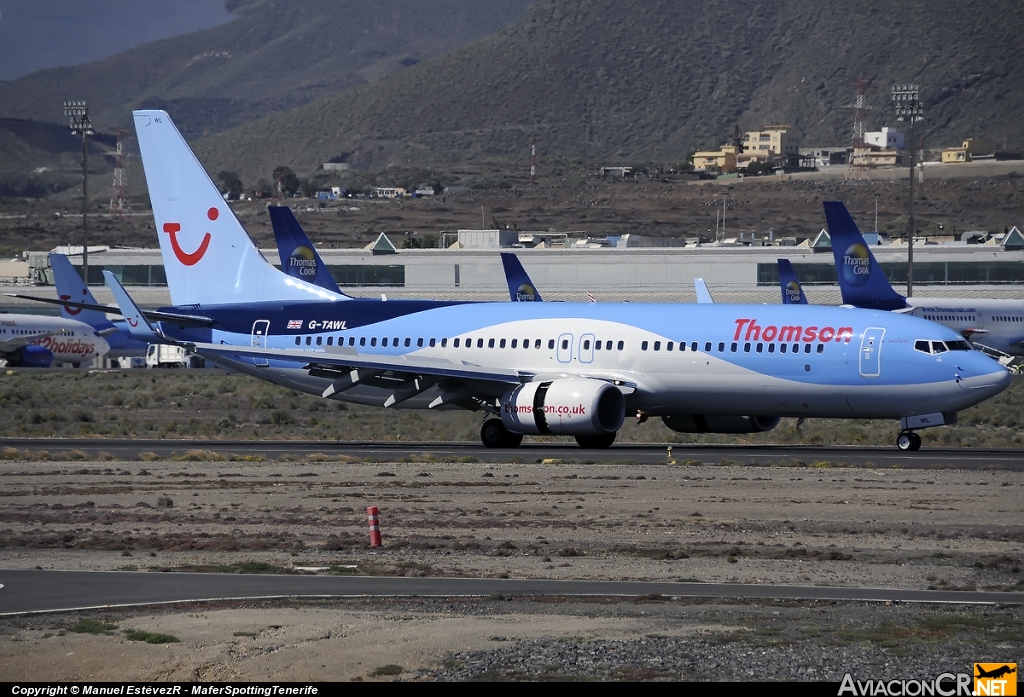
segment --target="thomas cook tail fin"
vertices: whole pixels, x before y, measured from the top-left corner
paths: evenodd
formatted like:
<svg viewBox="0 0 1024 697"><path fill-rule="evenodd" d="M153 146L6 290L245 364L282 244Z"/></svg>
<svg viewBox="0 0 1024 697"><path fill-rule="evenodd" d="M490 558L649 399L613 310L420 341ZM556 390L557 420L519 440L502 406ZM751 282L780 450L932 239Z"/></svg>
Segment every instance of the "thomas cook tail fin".
<svg viewBox="0 0 1024 697"><path fill-rule="evenodd" d="M844 304L870 309L893 310L906 308L906 299L894 291L843 203L824 201L824 208L836 266L836 271Z"/></svg>
<svg viewBox="0 0 1024 697"><path fill-rule="evenodd" d="M781 258L777 260L778 265L782 298L783 304L809 304L791 262L787 259Z"/></svg>
<svg viewBox="0 0 1024 697"><path fill-rule="evenodd" d="M217 304L268 301L341 300L345 297L291 277L273 267L257 249L208 175L166 113L162 111L135 111L133 114L171 298L175 305Z"/></svg>
<svg viewBox="0 0 1024 697"><path fill-rule="evenodd" d="M282 271L295 278L308 282L332 292L344 295L331 275L329 270L295 217L291 209L284 206L270 206L268 208L282 266Z"/></svg>
<svg viewBox="0 0 1024 697"><path fill-rule="evenodd" d="M514 253L502 252L501 258L512 302L521 301L531 301L542 302L541 296L520 262Z"/></svg>

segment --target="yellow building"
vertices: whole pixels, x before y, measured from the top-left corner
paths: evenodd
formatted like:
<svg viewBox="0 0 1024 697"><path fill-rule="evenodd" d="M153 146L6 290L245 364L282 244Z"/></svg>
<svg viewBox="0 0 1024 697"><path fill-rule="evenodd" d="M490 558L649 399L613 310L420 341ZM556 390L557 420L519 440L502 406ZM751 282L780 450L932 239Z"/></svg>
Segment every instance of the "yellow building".
<svg viewBox="0 0 1024 697"><path fill-rule="evenodd" d="M744 154L755 152L762 153L767 153L769 158L773 156L780 156L787 159L798 157L799 153L798 145L788 131L792 128L787 125L767 125L760 131L745 132L743 142Z"/></svg>
<svg viewBox="0 0 1024 697"><path fill-rule="evenodd" d="M970 153L966 147L959 147L957 148L948 148L943 150L941 156L941 161L944 163L950 163L967 162L971 161Z"/></svg>
<svg viewBox="0 0 1024 697"><path fill-rule="evenodd" d="M872 146L854 147L851 163L856 166L895 166L898 162L898 151L887 149L879 149Z"/></svg>
<svg viewBox="0 0 1024 697"><path fill-rule="evenodd" d="M694 154L693 159L693 166L696 171L731 173L737 171L737 158L736 147L731 145L724 145L720 150L714 151L699 151Z"/></svg>

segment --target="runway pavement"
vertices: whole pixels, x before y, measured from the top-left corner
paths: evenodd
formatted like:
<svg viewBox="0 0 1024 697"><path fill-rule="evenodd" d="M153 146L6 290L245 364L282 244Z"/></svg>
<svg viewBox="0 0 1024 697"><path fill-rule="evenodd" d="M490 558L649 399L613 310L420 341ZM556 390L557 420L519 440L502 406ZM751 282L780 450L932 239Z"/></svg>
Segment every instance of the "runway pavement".
<svg viewBox="0 0 1024 697"><path fill-rule="evenodd" d="M1019 605L1024 603L1024 593L998 592L926 591L887 589L692 583L505 579L367 577L299 575L269 575L16 570L0 572L0 615L212 601L299 598L315 599L342 598L538 596L621 596L632 597L658 595L674 598L725 598Z"/></svg>
<svg viewBox="0 0 1024 697"><path fill-rule="evenodd" d="M891 446L864 447L860 446L758 445L672 445L671 457L666 444L624 444L601 450L584 450L572 443L525 443L517 449L488 449L477 443L427 442L240 441L230 440L151 440L95 438L67 439L0 438L0 446L34 451L45 450L55 457L62 452L80 450L91 456L104 452L123 459L134 459L144 452L151 452L161 457L172 457L193 449L204 449L224 454L257 455L272 459L318 452L350 456L368 461L392 462L428 454L437 459L453 458L466 463L468 457L482 462L539 461L548 460L576 463L627 463L650 464L695 460L705 464L776 465L825 461L838 465L865 467L923 469L946 468L987 470L994 469L1024 471L1024 450L926 447L917 452L902 452Z"/></svg>

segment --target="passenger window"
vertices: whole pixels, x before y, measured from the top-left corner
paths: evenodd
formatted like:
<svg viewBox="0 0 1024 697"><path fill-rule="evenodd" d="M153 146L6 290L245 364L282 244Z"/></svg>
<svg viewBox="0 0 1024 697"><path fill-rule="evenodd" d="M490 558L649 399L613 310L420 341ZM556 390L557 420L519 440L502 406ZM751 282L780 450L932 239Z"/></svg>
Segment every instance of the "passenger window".
<svg viewBox="0 0 1024 697"><path fill-rule="evenodd" d="M737 352L737 348L738 344L736 342L732 342L731 345L731 352Z"/></svg>
<svg viewBox="0 0 1024 697"><path fill-rule="evenodd" d="M704 347L705 352L710 352L712 348L712 343L710 342L706 342L705 345L705 349Z"/></svg>
<svg viewBox="0 0 1024 697"><path fill-rule="evenodd" d="M506 339L502 338L500 341L499 347L503 350L506 346Z"/></svg>
<svg viewBox="0 0 1024 697"><path fill-rule="evenodd" d="M541 349L542 345L542 340L538 338L535 342L535 344L534 348L537 349Z"/></svg>
<svg viewBox="0 0 1024 697"><path fill-rule="evenodd" d="M669 351L673 351L674 343L675 342L667 342L666 346L666 350Z"/></svg>
<svg viewBox="0 0 1024 697"><path fill-rule="evenodd" d="M554 350L555 346L555 340L551 338L548 342L548 349ZM513 348L515 347L513 344Z"/></svg>
<svg viewBox="0 0 1024 697"><path fill-rule="evenodd" d="M655 341L653 345L653 350L655 351L659 351L661 347L661 342L659 341Z"/></svg>
<svg viewBox="0 0 1024 697"><path fill-rule="evenodd" d="M354 336L350 336L348 340L348 345L352 348L355 344L355 338Z"/></svg>
<svg viewBox="0 0 1024 697"><path fill-rule="evenodd" d="M725 343L723 342L719 342L718 347L718 351L719 353L724 352L725 348Z"/></svg>
<svg viewBox="0 0 1024 697"><path fill-rule="evenodd" d="M804 353L807 354L811 353L811 345L809 344L805 344L804 347Z"/></svg>
<svg viewBox="0 0 1024 697"><path fill-rule="evenodd" d="M422 337L421 337L417 339L417 347L423 347L424 343L424 341Z"/></svg>
<svg viewBox="0 0 1024 697"><path fill-rule="evenodd" d="M319 346L321 346L323 341L323 337L321 336L317 336L316 343Z"/></svg>
<svg viewBox="0 0 1024 697"><path fill-rule="evenodd" d="M691 343L691 350L696 352L698 349L698 343L695 341Z"/></svg>
<svg viewBox="0 0 1024 697"><path fill-rule="evenodd" d="M371 347L375 347L377 343L377 339L376 337L372 337L370 341L370 343Z"/></svg>
<svg viewBox="0 0 1024 697"><path fill-rule="evenodd" d="M744 345L744 352L749 353L751 348L751 343L747 341Z"/></svg>
<svg viewBox="0 0 1024 697"><path fill-rule="evenodd" d="M411 343L411 338L407 337L408 338L405 338L404 346L406 347L410 347ZM420 339L420 345L422 345L422 339Z"/></svg>
<svg viewBox="0 0 1024 697"><path fill-rule="evenodd" d="M311 336L306 336L306 338L305 342L307 346L311 345Z"/></svg>
<svg viewBox="0 0 1024 697"><path fill-rule="evenodd" d="M366 343L366 337L360 337L359 339L359 343L360 347L365 347Z"/></svg>
<svg viewBox="0 0 1024 697"><path fill-rule="evenodd" d="M517 348L518 343L518 339L513 339L512 338L510 347L513 349Z"/></svg>
<svg viewBox="0 0 1024 697"><path fill-rule="evenodd" d="M823 353L824 345L825 344L818 344L817 347L817 353L819 354Z"/></svg>
<svg viewBox="0 0 1024 697"><path fill-rule="evenodd" d="M388 339L387 337L383 337L381 341L381 346L383 347L387 347L388 345Z"/></svg>
<svg viewBox="0 0 1024 697"><path fill-rule="evenodd" d="M492 348L493 349L495 345L495 340L491 337L488 341L488 348Z"/></svg>
<svg viewBox="0 0 1024 697"><path fill-rule="evenodd" d="M444 348L447 346L448 339L446 337L441 339L441 347Z"/></svg>
<svg viewBox="0 0 1024 697"><path fill-rule="evenodd" d="M587 351L590 350L590 340L585 340L583 343L583 350Z"/></svg>
<svg viewBox="0 0 1024 697"><path fill-rule="evenodd" d="M600 350L601 348L602 341L600 340L596 340L594 345L594 349L596 350Z"/></svg>
<svg viewBox="0 0 1024 697"><path fill-rule="evenodd" d="M568 349L568 340L564 339L562 341L562 349L564 350Z"/></svg>
<svg viewBox="0 0 1024 697"><path fill-rule="evenodd" d="M297 345L297 346L301 344L301 337L297 336L296 335L295 341L295 345Z"/></svg>
<svg viewBox="0 0 1024 697"><path fill-rule="evenodd" d="M782 353L786 353L788 348L786 344L780 344L779 349L781 354Z"/></svg>
<svg viewBox="0 0 1024 697"><path fill-rule="evenodd" d="M762 353L763 351L763 343L757 343L756 346L756 352L758 353Z"/></svg>
<svg viewBox="0 0 1024 697"><path fill-rule="evenodd" d="M477 348L483 348L483 340L484 339L480 338L477 341ZM491 345L492 347L493 345L493 339Z"/></svg>
<svg viewBox="0 0 1024 697"><path fill-rule="evenodd" d="M641 349L642 351L646 351L648 348L648 343L647 341L643 341L641 344Z"/></svg>
<svg viewBox="0 0 1024 697"><path fill-rule="evenodd" d="M768 344L768 352L773 354L775 350L775 346L773 342Z"/></svg>
<svg viewBox="0 0 1024 697"><path fill-rule="evenodd" d="M429 345L431 348L435 347L436 341L435 343L435 338L431 337L429 341Z"/></svg>
<svg viewBox="0 0 1024 697"><path fill-rule="evenodd" d="M524 339L523 342L522 346L524 349L528 349L529 347L529 339Z"/></svg>
<svg viewBox="0 0 1024 697"><path fill-rule="evenodd" d="M624 341L619 341L618 344L618 350L620 350L620 351L624 349Z"/></svg>
<svg viewBox="0 0 1024 697"><path fill-rule="evenodd" d="M680 342L679 348L680 352L685 352L687 348L687 346L685 342Z"/></svg>
<svg viewBox="0 0 1024 697"><path fill-rule="evenodd" d="M453 347L455 348L459 348L460 346L460 339L456 337L453 341Z"/></svg>

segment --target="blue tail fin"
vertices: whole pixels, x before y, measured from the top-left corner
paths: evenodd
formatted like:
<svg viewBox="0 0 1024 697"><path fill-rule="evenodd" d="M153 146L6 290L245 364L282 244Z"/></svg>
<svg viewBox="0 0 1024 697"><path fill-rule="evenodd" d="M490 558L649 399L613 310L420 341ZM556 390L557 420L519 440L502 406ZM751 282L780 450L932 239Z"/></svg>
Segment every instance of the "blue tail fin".
<svg viewBox="0 0 1024 697"><path fill-rule="evenodd" d="M713 304L714 302L713 298L705 282L702 278L694 278L694 282L696 295L696 300L698 304Z"/></svg>
<svg viewBox="0 0 1024 697"><path fill-rule="evenodd" d="M56 289L60 300L66 300L99 305L77 271L66 256L62 254L51 253L48 258L53 273ZM61 309L61 316L67 319L72 319L84 322L98 331L106 331L114 328L114 324L102 312L80 308L72 308L62 304Z"/></svg>
<svg viewBox="0 0 1024 697"><path fill-rule="evenodd" d="M793 267L788 259L781 258L777 260L778 264L782 299L783 304L809 304Z"/></svg>
<svg viewBox="0 0 1024 697"><path fill-rule="evenodd" d="M511 301L530 301L541 302L542 298L515 254L503 252L501 257L510 295Z"/></svg>
<svg viewBox="0 0 1024 697"><path fill-rule="evenodd" d="M870 250L859 230L842 202L824 201L824 208L836 266L836 272L842 295L843 303L869 309L894 310L906 307L906 299L894 291Z"/></svg>
<svg viewBox="0 0 1024 697"><path fill-rule="evenodd" d="M166 113L162 111L134 111L133 115L172 303L176 305L217 304L268 301L343 300L348 298L291 277L275 268L263 257Z"/></svg>
<svg viewBox="0 0 1024 697"><path fill-rule="evenodd" d="M284 206L270 206L268 208L282 266L282 271L293 277L313 284L330 291L342 294L324 262L289 208Z"/></svg>

